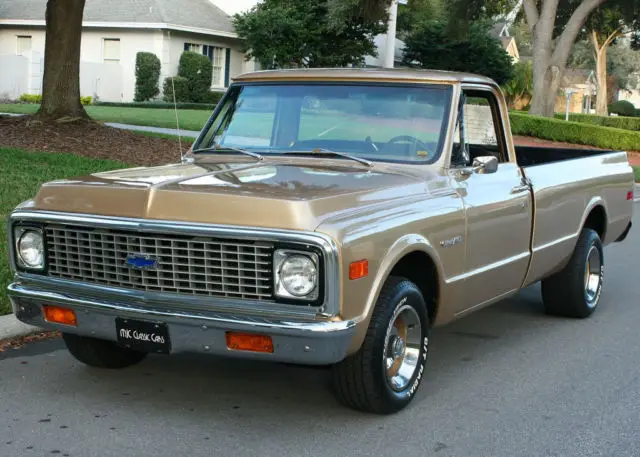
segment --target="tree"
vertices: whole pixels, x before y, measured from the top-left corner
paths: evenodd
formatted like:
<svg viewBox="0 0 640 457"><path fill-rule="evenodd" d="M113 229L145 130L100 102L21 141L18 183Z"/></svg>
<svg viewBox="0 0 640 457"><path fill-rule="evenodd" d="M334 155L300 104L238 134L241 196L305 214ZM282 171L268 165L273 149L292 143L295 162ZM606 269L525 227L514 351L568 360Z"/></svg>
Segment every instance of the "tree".
<svg viewBox="0 0 640 457"><path fill-rule="evenodd" d="M421 26L417 28L406 37L406 44L404 60L407 65L412 65L415 61L422 67L442 70L471 72L484 75L493 79L501 85L507 82L513 77L513 63L511 58L503 48L500 41L489 34L489 24L484 22L475 22L470 26L467 38L457 39L449 38L447 34L447 24L442 22L428 21Z"/></svg>
<svg viewBox="0 0 640 457"><path fill-rule="evenodd" d="M234 26L239 36L244 39L244 51L248 58L254 58L265 68L308 67L329 67L363 64L365 56L377 54L373 38L386 30L385 14L380 11L375 17L359 4L343 3L338 4L343 15L340 21L336 21L332 15L337 13L328 6L336 0L265 0L255 6L249 12L234 15Z"/></svg>
<svg viewBox="0 0 640 457"><path fill-rule="evenodd" d="M615 96L615 89L632 90L640 88L640 52L634 50L627 40L617 40L614 44L610 45L607 51L606 72L607 70L607 103L612 103ZM585 39L576 43L570 59L570 66L574 68L579 68L591 70L595 67L595 58L593 50L593 45Z"/></svg>
<svg viewBox="0 0 640 457"><path fill-rule="evenodd" d="M565 16L567 20L560 20L556 26L556 18L560 0L524 0L524 13L532 36L533 46L533 84L534 92L530 110L530 114L552 117L554 113L554 109L556 98L573 46L590 14L607 0L568 0Z"/></svg>
<svg viewBox="0 0 640 457"><path fill-rule="evenodd" d="M637 31L640 27L640 0L608 0L605 4L595 9L587 18L582 36L590 42L596 69L597 90L596 113L602 115L607 115L608 98L607 93L607 87L610 80L607 76L607 51L610 45L614 43L621 37ZM560 0L558 12L558 24L566 23L571 10L571 0Z"/></svg>
<svg viewBox="0 0 640 457"><path fill-rule="evenodd" d="M514 65L514 73L512 78L507 83L502 86L502 89L505 94L506 101L511 109L519 109L528 104L531 98L533 89L532 79L533 78L531 61L520 61Z"/></svg>
<svg viewBox="0 0 640 457"><path fill-rule="evenodd" d="M45 15L46 24L44 69L43 80L43 98L37 117L43 120L50 120L64 118L89 118L80 101L79 75L82 22L85 0L48 0Z"/></svg>

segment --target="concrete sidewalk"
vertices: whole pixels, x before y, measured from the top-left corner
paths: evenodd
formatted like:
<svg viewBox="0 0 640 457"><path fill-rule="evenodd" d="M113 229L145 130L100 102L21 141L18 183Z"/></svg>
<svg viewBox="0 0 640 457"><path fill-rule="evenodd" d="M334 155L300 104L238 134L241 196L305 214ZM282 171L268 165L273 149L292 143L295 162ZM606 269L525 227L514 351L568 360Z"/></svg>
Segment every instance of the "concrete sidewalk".
<svg viewBox="0 0 640 457"><path fill-rule="evenodd" d="M14 314L8 314L10 315L0 316L0 341L31 334L41 330L40 328L28 325L23 323L16 318Z"/></svg>

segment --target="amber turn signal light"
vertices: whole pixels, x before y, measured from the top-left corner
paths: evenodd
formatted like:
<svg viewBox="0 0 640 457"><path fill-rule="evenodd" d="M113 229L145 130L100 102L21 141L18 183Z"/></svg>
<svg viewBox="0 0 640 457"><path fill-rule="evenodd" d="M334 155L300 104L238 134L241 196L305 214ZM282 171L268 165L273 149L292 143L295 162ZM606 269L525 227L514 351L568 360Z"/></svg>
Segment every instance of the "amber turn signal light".
<svg viewBox="0 0 640 457"><path fill-rule="evenodd" d="M71 309L62 307L45 305L43 308L45 319L49 322L63 324L73 326L77 326L77 322L75 312Z"/></svg>
<svg viewBox="0 0 640 457"><path fill-rule="evenodd" d="M351 262L349 269L349 280L353 280L357 279L368 276L368 260L359 260L361 261Z"/></svg>
<svg viewBox="0 0 640 457"><path fill-rule="evenodd" d="M247 351L269 353L273 353L274 349L272 339L270 336L264 335L241 333L231 332L226 332L226 341L228 349Z"/></svg>

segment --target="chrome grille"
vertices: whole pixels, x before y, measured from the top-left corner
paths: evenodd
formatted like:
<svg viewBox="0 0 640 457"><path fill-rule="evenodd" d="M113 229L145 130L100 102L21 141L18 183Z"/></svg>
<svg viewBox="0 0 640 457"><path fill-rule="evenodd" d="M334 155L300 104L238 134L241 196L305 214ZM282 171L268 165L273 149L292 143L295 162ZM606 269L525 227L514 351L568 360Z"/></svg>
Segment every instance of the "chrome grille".
<svg viewBox="0 0 640 457"><path fill-rule="evenodd" d="M48 259L48 274L55 277L145 291L272 301L272 266L273 244L266 242L258 242L167 234L141 233L56 225L47 225L45 230ZM158 261L154 269L136 269L126 264L127 256L132 254L138 256L149 256Z"/></svg>

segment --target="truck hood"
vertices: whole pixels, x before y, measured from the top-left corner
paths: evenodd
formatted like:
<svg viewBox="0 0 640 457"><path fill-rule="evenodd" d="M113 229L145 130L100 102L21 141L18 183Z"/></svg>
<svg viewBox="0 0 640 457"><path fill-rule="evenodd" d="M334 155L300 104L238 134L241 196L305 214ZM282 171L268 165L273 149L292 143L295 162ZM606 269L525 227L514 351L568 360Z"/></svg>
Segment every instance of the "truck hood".
<svg viewBox="0 0 640 457"><path fill-rule="evenodd" d="M313 230L328 219L363 210L371 205L396 204L398 200L427 192L429 181L440 180L435 175L412 177L401 171L367 169L356 164L352 167L330 161L307 160L303 163L269 160L258 163L183 163L144 168L135 168L94 174L79 178L54 181L43 185L30 205L31 209L123 217L171 220L288 229Z"/></svg>

